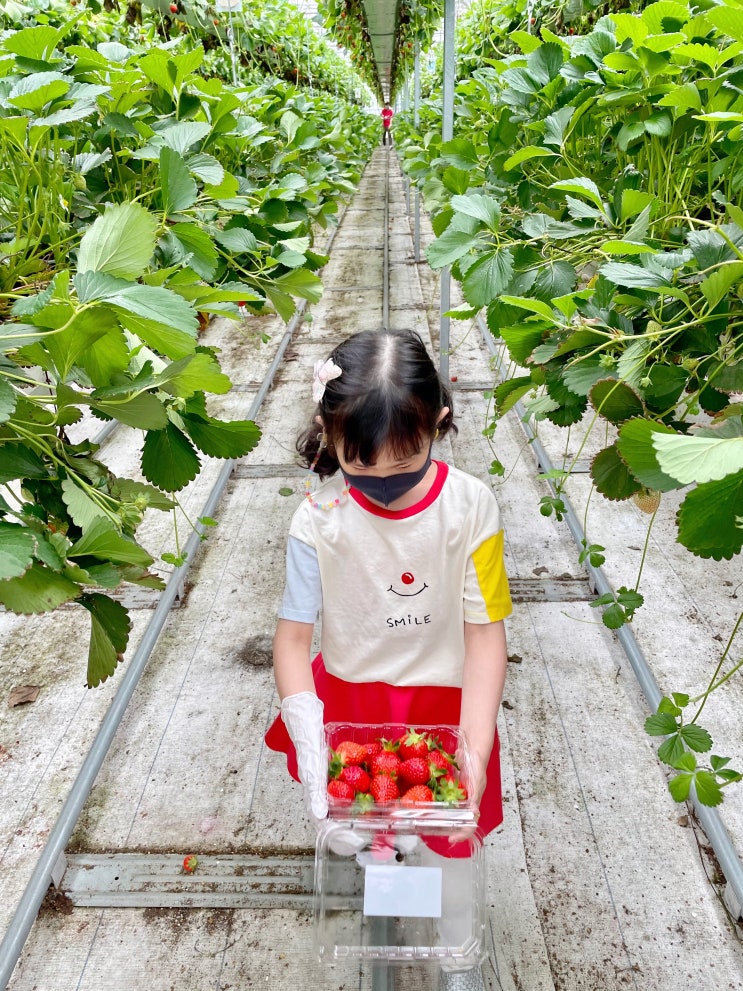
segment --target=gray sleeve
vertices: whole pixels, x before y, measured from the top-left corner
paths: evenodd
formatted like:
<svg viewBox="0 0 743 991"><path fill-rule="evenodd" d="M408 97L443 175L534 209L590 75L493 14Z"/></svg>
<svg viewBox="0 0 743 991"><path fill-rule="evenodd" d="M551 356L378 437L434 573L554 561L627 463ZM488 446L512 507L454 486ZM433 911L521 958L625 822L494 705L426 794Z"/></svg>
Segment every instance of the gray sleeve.
<svg viewBox="0 0 743 991"><path fill-rule="evenodd" d="M322 605L322 591L317 553L314 548L293 536L289 536L286 557L286 583L282 603L279 609L279 618L295 621L314 624Z"/></svg>

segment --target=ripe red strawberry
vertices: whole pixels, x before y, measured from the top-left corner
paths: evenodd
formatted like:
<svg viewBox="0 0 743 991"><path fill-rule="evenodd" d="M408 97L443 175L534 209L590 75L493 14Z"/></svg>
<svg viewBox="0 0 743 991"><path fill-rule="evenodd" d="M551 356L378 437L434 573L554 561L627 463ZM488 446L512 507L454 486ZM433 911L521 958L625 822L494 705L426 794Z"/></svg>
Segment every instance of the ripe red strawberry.
<svg viewBox="0 0 743 991"><path fill-rule="evenodd" d="M169 8L171 13L177 13L179 8L177 4L175 3L171 3Z"/></svg>
<svg viewBox="0 0 743 991"><path fill-rule="evenodd" d="M426 783L429 779L431 775L428 760L423 757L412 757L401 762L398 773L400 777L407 781L412 785L421 785Z"/></svg>
<svg viewBox="0 0 743 991"><path fill-rule="evenodd" d="M370 787L370 791L375 801L380 804L384 804L392 802L399 798L399 790L397 784L391 777L386 774L381 774L372 779Z"/></svg>
<svg viewBox="0 0 743 991"><path fill-rule="evenodd" d="M428 754L428 762L445 773L452 769L452 762L448 756L442 751L437 749L433 749Z"/></svg>
<svg viewBox="0 0 743 991"><path fill-rule="evenodd" d="M197 867L198 863L198 858L194 855L187 855L184 859L182 864L184 872L188 874L194 873Z"/></svg>
<svg viewBox="0 0 743 991"><path fill-rule="evenodd" d="M382 743L378 739L365 744L365 759L370 763L374 756L375 756L382 751Z"/></svg>
<svg viewBox="0 0 743 991"><path fill-rule="evenodd" d="M370 778L367 772L361 767L357 765L345 766L340 772L339 780L343 781L350 785L354 790L354 792L368 792L370 784Z"/></svg>
<svg viewBox="0 0 743 991"><path fill-rule="evenodd" d="M397 754L388 750L383 750L373 758L371 764L371 771L373 776L385 775L394 779L397 775L401 762Z"/></svg>
<svg viewBox="0 0 743 991"><path fill-rule="evenodd" d="M346 782L339 779L332 779L328 784L327 788L329 799L333 802L341 804L349 804L354 798L354 789Z"/></svg>
<svg viewBox="0 0 743 991"><path fill-rule="evenodd" d="M411 728L400 738L399 754L400 758L404 761L414 757L427 757L429 750L428 741L424 734L418 732Z"/></svg>
<svg viewBox="0 0 743 991"><path fill-rule="evenodd" d="M343 740L335 749L335 753L340 755L342 762L344 766L359 765L363 763L366 759L366 749L364 745L351 740Z"/></svg>
<svg viewBox="0 0 743 991"><path fill-rule="evenodd" d="M417 784L406 791L401 800L402 805L413 805L419 803L431 803L434 799L434 793L425 784Z"/></svg>

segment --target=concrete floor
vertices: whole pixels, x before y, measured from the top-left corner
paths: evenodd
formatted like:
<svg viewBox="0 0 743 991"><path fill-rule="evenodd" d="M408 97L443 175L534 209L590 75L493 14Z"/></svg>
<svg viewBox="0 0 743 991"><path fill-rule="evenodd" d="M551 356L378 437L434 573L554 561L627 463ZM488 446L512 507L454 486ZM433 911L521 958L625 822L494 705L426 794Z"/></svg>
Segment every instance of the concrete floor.
<svg viewBox="0 0 743 991"><path fill-rule="evenodd" d="M280 758L263 747L261 734L278 709L270 666L270 638L282 587L285 534L304 485L293 466L293 440L312 410L309 385L313 363L345 335L381 324L384 175L390 168L390 326L413 328L435 340L438 319L437 276L413 260L411 228L395 154L378 150L338 232L324 277L327 292L297 334L260 414L261 444L235 471L211 534L190 573L187 599L173 614L156 647L69 845L70 863L83 854L143 857L157 878L123 908L73 905L70 876L44 905L9 986L14 991L295 989L369 989L375 982L369 966L321 966L314 957L309 901L240 907L186 907L190 880L167 866L192 852L210 866L233 857L271 857L304 863L314 847L313 829L301 813L300 788L286 777ZM717 893L714 861L687 808L671 801L653 743L642 729L647 710L622 650L588 604L592 598L566 526L538 514L539 499L546 492L515 416L500 422L492 442L482 435L489 414L481 383L492 381L491 361L474 328L454 323L451 363L459 433L438 455L493 483L505 519L507 567L520 592L507 625L511 660L501 720L505 821L485 844L489 869L487 985L503 991L669 991L686 984L700 991L743 990L743 956L738 925L728 917ZM73 608L42 617L0 616L2 698L17 684L41 684L36 703L4 711L0 738L3 803L0 812L0 925L4 931L120 677L91 692L83 689L86 627ZM697 690L733 626L740 564L698 562L674 543L672 499L665 497L641 588L648 602L633 624L664 692ZM237 325L215 320L206 333L237 387L213 409L244 416L281 335L280 323L264 318ZM589 517L591 538L607 547L607 574L615 586L633 583L647 521L633 506L610 506L593 497ZM710 702L709 727L721 752L741 759L740 680ZM136 471L139 436L125 429L113 436L106 451L118 470ZM142 541L156 554L173 547L169 518L160 513L145 522ZM722 811L729 831L743 849L743 789L731 788ZM212 463L183 496L185 511L197 513L220 466ZM398 970L395 987L423 991L435 987L435 974L422 966ZM566 434L541 426L540 436L558 463ZM588 496L588 478L576 475L569 492L581 514ZM149 609L134 609L131 655L149 617ZM549 579L571 589L569 602L544 597ZM508 470L503 481L488 475L492 446ZM163 871L177 902L165 905ZM568 443L576 451L582 439L573 429Z"/></svg>

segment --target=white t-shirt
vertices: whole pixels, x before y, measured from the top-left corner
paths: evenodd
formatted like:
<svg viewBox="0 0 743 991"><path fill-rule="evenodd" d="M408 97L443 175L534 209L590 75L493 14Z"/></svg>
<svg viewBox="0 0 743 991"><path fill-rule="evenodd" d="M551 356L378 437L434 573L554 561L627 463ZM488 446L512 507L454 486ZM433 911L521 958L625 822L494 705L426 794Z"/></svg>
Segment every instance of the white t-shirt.
<svg viewBox="0 0 743 991"><path fill-rule="evenodd" d="M501 620L511 612L511 601L503 561L503 534L498 506L491 489L478 479L442 462L436 462L437 477L425 498L408 509L393 511L375 505L355 489L337 506L326 511L305 500L292 518L287 555L287 583L279 617L313 624L322 610L321 650L327 672L350 682L380 681L397 686L426 685L461 686L464 655L464 622L482 624ZM313 493L313 501L326 504L341 495L345 481L339 472Z"/></svg>

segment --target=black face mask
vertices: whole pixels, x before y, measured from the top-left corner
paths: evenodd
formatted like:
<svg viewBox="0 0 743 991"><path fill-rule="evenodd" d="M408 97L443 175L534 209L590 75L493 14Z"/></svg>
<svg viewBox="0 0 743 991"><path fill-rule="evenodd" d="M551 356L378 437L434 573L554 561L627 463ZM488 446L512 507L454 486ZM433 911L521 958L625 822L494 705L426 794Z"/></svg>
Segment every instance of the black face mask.
<svg viewBox="0 0 743 991"><path fill-rule="evenodd" d="M421 482L431 465L431 450L429 449L428 458L419 470L380 477L374 476L344 474L347 483L362 493L368 498L385 506L399 499Z"/></svg>

